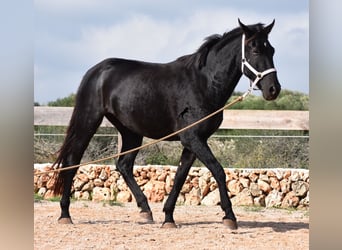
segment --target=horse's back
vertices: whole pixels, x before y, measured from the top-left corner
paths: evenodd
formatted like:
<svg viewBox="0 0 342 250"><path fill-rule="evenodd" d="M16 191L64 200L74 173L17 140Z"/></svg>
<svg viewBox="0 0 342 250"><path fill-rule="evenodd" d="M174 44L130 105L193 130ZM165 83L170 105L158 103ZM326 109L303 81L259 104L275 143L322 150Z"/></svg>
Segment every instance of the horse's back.
<svg viewBox="0 0 342 250"><path fill-rule="evenodd" d="M179 79L176 77L183 74L179 67L167 64L149 63L139 61L115 58L111 58L103 61L88 70L80 87L80 92L92 92L91 100L98 99L98 101L103 108L105 115L112 116L123 125L135 132L148 137L158 138L175 130L177 126L177 115L180 104L178 102L184 102L186 95L182 96L182 90Z"/></svg>
<svg viewBox="0 0 342 250"><path fill-rule="evenodd" d="M164 64L152 63L116 58L109 58L96 65L87 72L85 77L88 90L93 93L89 100L97 100L103 111L105 116L109 116L125 127L138 134L153 138L160 138L208 114L204 107L207 102L204 98L206 92L200 89L200 83L206 81L198 73L178 63L168 63ZM195 111L194 107L198 107Z"/></svg>

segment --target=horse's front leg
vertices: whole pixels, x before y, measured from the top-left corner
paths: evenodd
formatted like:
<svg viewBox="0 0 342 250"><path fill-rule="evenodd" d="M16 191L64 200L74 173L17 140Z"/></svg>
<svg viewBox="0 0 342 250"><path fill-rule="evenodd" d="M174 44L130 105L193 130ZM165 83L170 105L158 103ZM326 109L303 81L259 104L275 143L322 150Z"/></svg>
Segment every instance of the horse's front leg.
<svg viewBox="0 0 342 250"><path fill-rule="evenodd" d="M221 206L222 210L225 212L225 216L223 218L223 224L229 228L233 230L237 230L237 225L236 218L232 209L232 205L230 200L228 196L228 192L226 184L226 176L222 167L215 157L207 144L206 140L203 140L197 137L193 136L191 140L187 140L188 147L195 153L197 158L210 170L214 177L218 185L219 190L220 194Z"/></svg>
<svg viewBox="0 0 342 250"><path fill-rule="evenodd" d="M193 163L196 158L194 154L190 151L184 147L180 161L180 163L176 173L173 186L169 196L164 206L165 218L164 222L162 226L164 228L175 228L176 226L173 216L173 214L175 207L176 202L180 191L186 179L188 173Z"/></svg>

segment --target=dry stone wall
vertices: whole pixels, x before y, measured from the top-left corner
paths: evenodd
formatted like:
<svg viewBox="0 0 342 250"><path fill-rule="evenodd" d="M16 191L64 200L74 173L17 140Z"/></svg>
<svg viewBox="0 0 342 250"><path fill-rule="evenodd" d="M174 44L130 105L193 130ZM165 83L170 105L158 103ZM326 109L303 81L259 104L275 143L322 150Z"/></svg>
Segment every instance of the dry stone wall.
<svg viewBox="0 0 342 250"><path fill-rule="evenodd" d="M239 169L225 168L226 178L226 184L228 189L228 193L233 205L255 205L269 207L302 208L309 207L309 170L303 169ZM72 190L74 199L84 200L101 201L134 202L134 198L120 173L113 166L103 165L89 165L80 167L74 179ZM176 203L188 205L218 205L220 201L219 193L216 182L211 173L207 168L198 168L192 167L188 175ZM150 202L162 202L166 200L172 188L177 167L171 166L136 166L134 169L134 176L138 184ZM44 174L43 172L51 169L51 164L35 164L34 172L38 174L34 176L34 192L42 196L46 199L53 197L53 189L54 183L53 174Z"/></svg>

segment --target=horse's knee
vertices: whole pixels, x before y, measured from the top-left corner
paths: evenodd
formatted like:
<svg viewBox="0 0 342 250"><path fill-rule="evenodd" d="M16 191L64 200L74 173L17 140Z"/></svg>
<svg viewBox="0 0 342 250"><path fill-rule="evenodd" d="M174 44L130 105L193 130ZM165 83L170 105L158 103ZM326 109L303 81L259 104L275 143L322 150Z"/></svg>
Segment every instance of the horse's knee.
<svg viewBox="0 0 342 250"><path fill-rule="evenodd" d="M132 161L129 156L125 156L125 157L119 159L116 166L118 171L124 176L126 176L130 174L133 174L133 164L134 160Z"/></svg>

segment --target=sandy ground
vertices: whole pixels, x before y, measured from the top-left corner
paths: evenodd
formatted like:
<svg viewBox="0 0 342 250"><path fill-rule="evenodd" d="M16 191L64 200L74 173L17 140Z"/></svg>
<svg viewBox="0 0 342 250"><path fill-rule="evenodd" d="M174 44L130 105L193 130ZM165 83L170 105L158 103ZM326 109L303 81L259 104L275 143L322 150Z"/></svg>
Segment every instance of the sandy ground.
<svg viewBox="0 0 342 250"><path fill-rule="evenodd" d="M74 224L70 225L61 225L56 222L60 213L59 202L39 201L34 203L34 249L120 249L184 249L269 249L276 250L287 249L309 249L309 212L300 210L296 211L280 209L272 209L244 207L233 207L238 220L239 230L232 232L224 227L221 221L223 214L219 206L177 206L174 215L178 228L174 229L160 229L164 216L161 203L151 203L155 224L142 224L136 203L127 203L119 206L88 201L82 201L72 202L70 211Z"/></svg>

